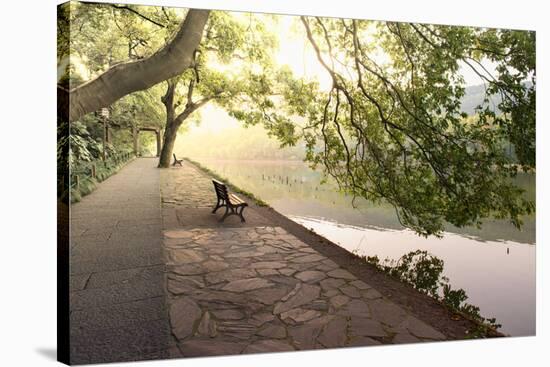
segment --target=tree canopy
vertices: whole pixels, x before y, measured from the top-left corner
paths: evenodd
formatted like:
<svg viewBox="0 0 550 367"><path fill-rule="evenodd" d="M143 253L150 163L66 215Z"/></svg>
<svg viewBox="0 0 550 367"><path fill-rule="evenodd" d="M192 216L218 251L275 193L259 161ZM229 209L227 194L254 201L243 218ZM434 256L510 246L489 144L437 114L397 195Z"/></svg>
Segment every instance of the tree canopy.
<svg viewBox="0 0 550 367"><path fill-rule="evenodd" d="M303 130L303 137L308 143L308 161L321 166L335 179L344 191L374 201L384 200L394 205L402 224L424 235L440 234L446 221L457 226L478 225L487 217L508 218L518 228L521 224L521 216L534 210L534 204L524 199L510 180L518 171L535 167L535 36L532 32L402 23L301 17L305 32L320 62L333 81L329 93L308 94L309 100L304 104L303 96L294 103L307 122ZM461 99L464 94L464 79L460 71L461 65L472 69L487 85L486 97L474 117L469 119L460 109ZM517 149L519 165L512 164L502 148L504 139L511 141ZM488 100L495 94L502 96L497 115ZM486 58L497 64L494 72L490 72L484 65ZM324 147L319 152L315 148L319 143Z"/></svg>

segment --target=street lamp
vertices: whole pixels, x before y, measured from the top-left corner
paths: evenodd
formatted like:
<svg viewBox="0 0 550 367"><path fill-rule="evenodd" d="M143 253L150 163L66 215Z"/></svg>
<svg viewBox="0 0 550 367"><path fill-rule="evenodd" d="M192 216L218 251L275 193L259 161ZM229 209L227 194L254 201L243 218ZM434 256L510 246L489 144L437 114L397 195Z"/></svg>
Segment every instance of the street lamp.
<svg viewBox="0 0 550 367"><path fill-rule="evenodd" d="M102 157L103 161L106 161L106 150L107 130L107 121L109 117L110 112L108 108L103 108L101 109L101 113L103 124L103 148Z"/></svg>

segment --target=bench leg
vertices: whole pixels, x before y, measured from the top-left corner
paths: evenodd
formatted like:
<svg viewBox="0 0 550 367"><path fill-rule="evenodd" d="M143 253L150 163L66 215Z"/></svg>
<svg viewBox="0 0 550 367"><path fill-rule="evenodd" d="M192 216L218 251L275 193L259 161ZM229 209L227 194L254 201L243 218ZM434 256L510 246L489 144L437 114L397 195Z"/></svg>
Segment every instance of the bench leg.
<svg viewBox="0 0 550 367"><path fill-rule="evenodd" d="M223 201L223 200L218 199L218 200L215 207L212 212L212 213L216 213L216 211L220 208L224 206L226 206L226 205Z"/></svg>
<svg viewBox="0 0 550 367"><path fill-rule="evenodd" d="M245 222L244 218L243 213L245 206L237 207L232 207L225 205L226 209L224 214L220 220L219 221L219 222L223 222L228 216L233 215L237 215L241 218L241 222Z"/></svg>
<svg viewBox="0 0 550 367"><path fill-rule="evenodd" d="M240 211L238 213L239 217L240 215L241 221L241 222L245 222L245 220L243 216L243 212L245 208L245 206L241 206Z"/></svg>
<svg viewBox="0 0 550 367"><path fill-rule="evenodd" d="M235 213L233 209L226 205L225 207L226 209L224 215L222 217L219 221L219 222L223 222L228 216Z"/></svg>

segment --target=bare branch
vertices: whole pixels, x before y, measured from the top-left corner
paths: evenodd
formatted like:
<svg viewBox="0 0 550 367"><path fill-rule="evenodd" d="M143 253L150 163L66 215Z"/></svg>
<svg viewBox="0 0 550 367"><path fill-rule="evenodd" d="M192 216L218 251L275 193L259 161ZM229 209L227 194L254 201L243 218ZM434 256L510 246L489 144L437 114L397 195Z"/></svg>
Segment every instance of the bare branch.
<svg viewBox="0 0 550 367"><path fill-rule="evenodd" d="M122 10L126 10L133 13L137 15L141 18L157 26L162 28L166 28L166 25L160 23L142 14L136 10L126 5L123 5L111 4L112 7L116 9Z"/></svg>

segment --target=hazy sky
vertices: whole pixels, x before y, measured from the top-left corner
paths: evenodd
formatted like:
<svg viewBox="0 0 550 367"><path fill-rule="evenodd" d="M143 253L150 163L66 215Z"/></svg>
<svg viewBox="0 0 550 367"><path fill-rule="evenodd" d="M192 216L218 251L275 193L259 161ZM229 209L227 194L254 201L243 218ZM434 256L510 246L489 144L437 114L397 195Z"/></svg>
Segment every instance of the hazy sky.
<svg viewBox="0 0 550 367"><path fill-rule="evenodd" d="M321 66L316 57L315 53L306 36L302 25L297 16L280 16L278 23L274 23L269 17L265 17L266 22L273 23L274 31L277 35L279 39L279 49L275 56L276 61L281 65L287 64L297 77L316 78L319 82L321 88L326 90L330 89L331 83L330 77L326 70ZM217 134L226 129L244 129L238 121L228 116L225 111L211 104L201 108L201 124L198 126L192 125L186 135L190 135L186 140L186 144L192 139L193 135L199 132L207 131L213 134ZM469 67L465 66L461 68L467 86L476 85L483 83L479 78ZM494 66L490 63L486 62L484 64L490 71L494 70ZM248 13L234 13L238 17L242 17L246 19Z"/></svg>
<svg viewBox="0 0 550 367"><path fill-rule="evenodd" d="M298 76L303 76L318 79L323 89L329 89L331 84L330 76L317 60L315 53L305 34L302 24L299 22L299 18L294 16L281 16L279 22L275 27L275 32L278 36L279 40L279 50L275 57L279 64L286 64L290 66L294 73ZM481 78L476 74L466 65L462 65L461 72L464 77L467 86L483 84ZM494 64L487 60L482 63L490 72L494 72Z"/></svg>

